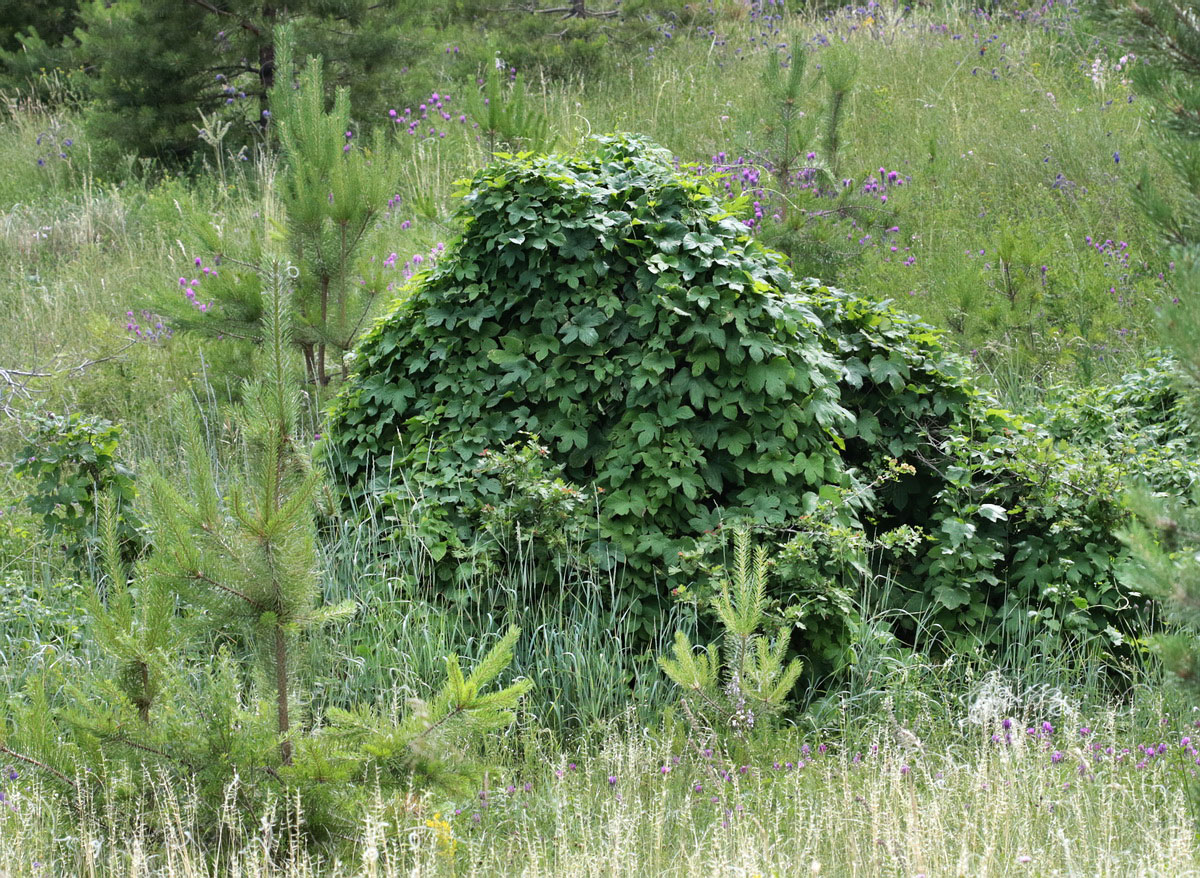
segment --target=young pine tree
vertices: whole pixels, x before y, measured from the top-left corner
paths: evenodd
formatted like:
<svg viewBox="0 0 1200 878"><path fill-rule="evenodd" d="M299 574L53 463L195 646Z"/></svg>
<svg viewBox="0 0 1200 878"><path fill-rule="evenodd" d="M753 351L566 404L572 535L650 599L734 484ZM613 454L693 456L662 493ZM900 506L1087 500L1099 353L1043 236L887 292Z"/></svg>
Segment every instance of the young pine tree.
<svg viewBox="0 0 1200 878"><path fill-rule="evenodd" d="M308 379L323 387L335 369L345 375L344 356L352 348L380 290L359 279L363 242L387 204L400 174L398 152L382 139L365 145L352 135L349 91L338 88L332 106L327 110L322 59L312 57L297 77L292 61L290 28L281 28L277 57L278 71L271 97L272 124L280 142L280 170L269 179L259 217L260 228L244 228L233 222L217 225L206 215L197 217L193 225L207 256L212 268L192 269L200 278L201 307L173 292L160 308L178 328L238 338L260 337L265 303L258 278L271 247L281 246L294 262L298 273L294 281L295 320L291 340L303 353Z"/></svg>
<svg viewBox="0 0 1200 878"><path fill-rule="evenodd" d="M786 661L789 639L785 628L778 631L774 641L758 631L764 625L768 561L765 547L759 546L752 553L749 529L735 530L733 581L723 580L716 610L723 632L721 647L709 646L698 653L682 631L676 633L671 656L659 656L659 664L668 677L684 690L680 702L691 724L704 735L732 733L741 739L779 712L802 672L802 662L798 658Z"/></svg>
<svg viewBox="0 0 1200 878"><path fill-rule="evenodd" d="M1174 351L1180 371L1181 404L1200 409L1200 18L1195 5L1171 0L1102 0L1099 6L1130 56L1134 87L1150 105L1150 118L1159 149L1172 172L1170 182L1153 181L1145 174L1136 186L1139 204L1160 231L1174 261L1174 300L1164 304L1159 320L1163 341ZM1183 630L1157 637L1157 645L1167 664L1179 677L1200 686L1200 489L1190 497L1164 497L1135 492L1133 501L1139 522L1125 535L1140 562L1142 587L1163 600L1170 614Z"/></svg>
<svg viewBox="0 0 1200 878"><path fill-rule="evenodd" d="M204 606L216 627L235 630L244 625L254 632L254 642L267 651L272 672L281 763L290 764L292 756L290 646L295 638L353 610L353 606L319 607L313 496L320 478L306 451L297 442L299 408L287 306L288 280L277 262L266 273L264 340L256 381L252 384L239 420L249 456L246 469L221 496L195 417L189 419L190 496L185 496L162 476L150 486L155 523L155 551L150 562L152 579L176 589L188 602Z"/></svg>
<svg viewBox="0 0 1200 878"><path fill-rule="evenodd" d="M297 441L298 377L289 336L289 281L295 274L274 261L265 273L266 316L256 380L236 418L241 438L240 459L217 469L194 411L179 411L186 428L187 487L161 474L151 480L146 518L154 552L130 571L122 565L113 503L101 504L105 575L96 594L85 601L101 657L81 679L57 681L53 692L67 695L63 704L36 688L16 717L0 706L0 751L78 791L83 783L128 785L142 771L193 785L209 812L220 815L232 799L251 820L265 803L296 796L310 831L345 831L354 825L356 807L375 789L407 790L415 782L453 784L477 773L467 753L482 735L507 725L529 680L488 691L510 662L518 629L509 630L467 675L453 656L447 659L447 682L432 700L412 702L403 718L382 717L366 707L295 721L304 686L295 662L296 644L332 620L354 612L354 605L321 605L313 500L320 479L303 444Z"/></svg>

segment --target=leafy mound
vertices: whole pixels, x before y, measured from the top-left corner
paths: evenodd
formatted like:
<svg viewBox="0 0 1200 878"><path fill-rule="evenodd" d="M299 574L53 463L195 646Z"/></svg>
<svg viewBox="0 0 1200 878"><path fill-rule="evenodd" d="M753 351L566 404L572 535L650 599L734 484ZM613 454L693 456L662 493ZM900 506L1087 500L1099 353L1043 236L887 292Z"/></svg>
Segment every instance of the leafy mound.
<svg viewBox="0 0 1200 878"><path fill-rule="evenodd" d="M1054 637L1064 626L1095 634L1126 607L1114 572L1120 549L1117 476L991 404L964 376L963 362L944 348L936 331L890 306L790 276L777 255L758 244L709 182L679 172L668 153L637 138L599 138L588 156L504 156L474 177L460 211L462 239L365 337L329 425L330 464L355 492L379 496L404 478L411 515L438 559L452 551L459 576L479 560L478 535L498 507L514 508L514 491L532 491L544 499L519 504L522 516L580 485L595 487L599 519L591 549L625 564L624 593L650 627L666 587L691 583L718 540L703 537L734 517L774 531L785 548L771 588L775 606L800 627L820 621L830 656L852 639L854 594L864 577L885 573L896 583L887 602L893 618L934 625L974 643L999 641L1016 625L1043 623ZM547 466L525 487L499 477L488 456L525 433L547 442Z"/></svg>
<svg viewBox="0 0 1200 878"><path fill-rule="evenodd" d="M716 199L706 183L678 175L667 152L633 138L606 138L591 157L504 157L475 176L462 207L463 235L451 252L369 332L359 347L352 377L333 414L330 431L342 476L361 484L381 457L409 470L419 465L426 485L455 482L483 452L526 432L547 438L569 481L604 489L604 531L636 571L645 576L679 548L681 537L716 527L722 510L738 509L775 524L813 509L820 486L841 479L837 445L848 414L839 407L834 364L819 344L819 322L803 300L793 295L790 275Z"/></svg>
<svg viewBox="0 0 1200 878"><path fill-rule="evenodd" d="M844 461L865 482L876 482L892 458L912 468L905 476L879 483L859 520L868 535L886 534L903 525L921 529L921 542L881 543L869 564L869 575L885 574L892 586L876 605L893 619L894 629L937 631L952 647L999 646L1020 641L1062 644L1064 634L1074 641L1100 636L1110 646L1137 621L1130 612L1135 602L1121 575L1128 554L1118 535L1130 520L1123 500L1130 468L1090 445L1095 433L1072 435L1006 412L971 383L967 364L943 345L939 332L886 303L874 302L809 281L800 286L823 323L825 344L841 366L841 402L856 418L847 433ZM1106 419L1122 416L1118 405Z"/></svg>

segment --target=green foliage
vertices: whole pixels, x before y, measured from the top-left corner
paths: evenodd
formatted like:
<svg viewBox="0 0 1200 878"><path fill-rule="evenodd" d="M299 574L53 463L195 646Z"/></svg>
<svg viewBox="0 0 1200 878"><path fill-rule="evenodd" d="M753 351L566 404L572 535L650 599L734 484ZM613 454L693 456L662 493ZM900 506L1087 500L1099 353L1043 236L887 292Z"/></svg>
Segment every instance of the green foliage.
<svg viewBox="0 0 1200 878"><path fill-rule="evenodd" d="M476 177L462 211L466 231L458 245L366 335L346 390L333 409L330 437L331 463L356 491L366 495L400 477L426 508L432 540L459 563L439 572L444 581L469 574L478 556L481 508L497 505L500 487L469 474L480 454L524 431L540 433L568 483L603 488L594 556L624 560L625 599L653 625L657 599L709 550L702 535L737 517L787 534L819 532L830 556L814 565L797 550L773 598L801 625L808 605L835 621L818 653L835 668L851 655L856 620L847 587L894 573L889 599L898 630L912 636L919 619L947 631L946 645L998 644L1031 621L1041 637L1119 640L1130 603L1116 571L1124 551L1115 536L1127 515L1117 499L1118 470L997 408L965 378L966 367L931 328L891 307L809 281L794 283L772 255L748 240L734 218L715 211L706 183L683 178L647 147L630 156L631 140L601 139L597 155L577 159L504 157Z"/></svg>
<svg viewBox="0 0 1200 878"><path fill-rule="evenodd" d="M366 317L375 290L367 287L356 289L350 276L365 236L394 189L397 169L393 153L380 141L369 147L352 144L349 90L339 88L331 111L325 110L321 59L313 57L293 89L289 37L284 35L279 54L279 82L270 95L284 162L277 188L288 225L288 243L301 270L296 292L301 345L310 374L320 385L328 382L326 355L330 350L341 364L342 355L350 349Z"/></svg>
<svg viewBox="0 0 1200 878"><path fill-rule="evenodd" d="M789 642L787 626L781 627L773 640L759 632L766 622L768 565L766 547L759 545L751 552L750 530L743 528L734 531L734 564L731 580L722 580L715 611L722 630L721 648L710 646L697 653L685 633L677 630L671 656L659 656L659 665L671 680L684 690L682 704L687 717L706 738L712 734L745 736L750 730L766 726L772 716L778 713L800 677L803 665L798 657L787 661Z"/></svg>
<svg viewBox="0 0 1200 878"><path fill-rule="evenodd" d="M1175 259L1177 297L1160 310L1159 327L1162 340L1175 354L1177 402L1169 410L1182 416L1168 421L1184 428L1162 437L1189 450L1184 483L1161 462L1144 476L1135 470L1133 505L1139 517L1124 535L1139 563L1134 575L1147 591L1163 599L1173 620L1182 630L1159 638L1157 645L1169 668L1195 686L1200 647L1200 483L1197 479L1195 414L1200 403L1200 309L1194 294L1200 279L1200 112L1200 24L1194 9L1164 0L1149 0L1144 4L1099 4L1112 26L1139 59L1133 70L1134 87L1149 100L1159 148L1172 174L1167 186L1144 175L1138 185L1138 204L1157 227Z"/></svg>
<svg viewBox="0 0 1200 878"><path fill-rule="evenodd" d="M632 601L656 598L655 580L692 535L714 528L726 510L739 509L759 519L781 523L814 507L821 486L840 479L837 429L848 416L838 403L830 362L818 345L814 317L775 258L747 237L745 227L717 205L707 184L678 176L667 153L632 137L599 138L593 154L576 158L505 156L476 176L460 211L465 233L456 246L368 332L357 352L351 379L333 411L329 433L331 465L358 491L366 490L387 458L430 502L462 507L461 484L482 450L502 446L523 431L542 435L573 484L603 488L600 532L633 573ZM463 519L463 543L469 543L473 524Z"/></svg>
<svg viewBox="0 0 1200 878"><path fill-rule="evenodd" d="M755 199L753 226L759 239L788 256L790 269L798 277L818 277L829 283L835 282L874 236L883 237L896 218L876 196L869 196L838 178L839 130L844 121L843 105L852 90L856 74L854 54L833 49L821 55L820 74L806 76L809 50L793 52L785 62L778 51L768 55L755 108L759 117L743 148L758 170L770 178L770 187L764 187L758 173L747 179L741 164L716 169L728 178L728 189L736 198L747 194ZM869 168L863 176L870 181L873 173Z"/></svg>
<svg viewBox="0 0 1200 878"><path fill-rule="evenodd" d="M235 629L248 623L273 668L282 763L291 762L289 703L292 688L288 665L289 640L353 608L318 606L313 497L320 477L297 442L298 405L290 359L290 334L285 269L276 263L266 277L268 309L264 326L265 345L256 370L260 378L247 390L247 406L238 419L250 457L245 472L220 494L196 416L179 413L186 426L190 489L186 496L161 475L150 484L156 549L148 563L155 581L168 586L193 603L205 607L217 629Z"/></svg>
<svg viewBox="0 0 1200 878"><path fill-rule="evenodd" d="M879 557L901 559L920 550L926 537L919 526L903 524L886 531L879 527L865 529L861 523L885 485L916 474L914 466L887 459L872 483L833 487L823 492L816 509L781 528L768 528L748 522L733 525L734 532L748 527L777 546L766 562L767 582L765 613L787 624L793 649L805 657L809 678L826 679L839 675L857 661L864 629L860 603L864 584L882 578L877 567ZM691 549L681 553L674 571L692 583L672 590L675 599L695 606L702 620L717 620L721 613L721 597L714 587L730 578L724 551L729 525L698 538Z"/></svg>
<svg viewBox="0 0 1200 878"><path fill-rule="evenodd" d="M136 494L134 474L117 458L121 429L103 418L73 414L61 415L51 414L31 414L28 419L32 430L13 467L16 474L36 481L36 485L24 500L28 508L40 518L43 529L74 561L81 562L96 543L98 505L103 497L110 497L116 505L117 535L123 555L128 558L138 553L143 543L140 520L132 507Z"/></svg>
<svg viewBox="0 0 1200 878"><path fill-rule="evenodd" d="M48 87L44 76L57 68L69 68L75 59L76 42L72 38L79 23L79 0L8 0L0 10L0 86L34 93L44 99L54 98L54 91Z"/></svg>
<svg viewBox="0 0 1200 878"><path fill-rule="evenodd" d="M320 477L296 438L298 403L288 332L286 269L275 263L266 277L266 341L237 423L244 464L225 468L220 481L196 418L179 410L187 435L188 489L182 492L162 474L152 479L148 495L154 552L129 572L120 559L115 508L108 499L101 503L104 575L86 601L90 632L102 656L85 675L58 682L68 697L59 704L33 682L14 737L3 745L31 750L26 761L71 786L102 784L119 799L143 794L142 770L194 786L218 833L231 811L250 822L265 818L263 809L283 795L299 798L307 831L318 835L351 826L368 788L404 792L414 780L454 784L472 773L469 751L484 734L507 725L529 680L487 691L510 663L518 629L509 630L467 676L453 657L446 662L447 684L429 702L415 701L402 719L365 710L330 710L327 720L298 716L294 709L302 698L297 647L321 627L353 614L354 604L321 604L313 498ZM260 653L267 675L235 651L247 646Z"/></svg>
<svg viewBox="0 0 1200 878"><path fill-rule="evenodd" d="M544 152L552 149L555 137L551 134L546 116L527 105L527 95L522 76L517 75L508 86L502 85L503 61L497 56L495 65L489 68L483 88L478 92L472 93L468 100L468 110L478 129L487 140L488 154L494 154L499 148Z"/></svg>
<svg viewBox="0 0 1200 878"><path fill-rule="evenodd" d="M52 44L60 42L71 35L76 28L79 0L9 0L0 11L0 51L13 51L21 45L23 36L35 33Z"/></svg>
<svg viewBox="0 0 1200 878"><path fill-rule="evenodd" d="M236 123L228 139L234 150L260 136L268 95L276 83L276 26L294 23L301 55L322 55L333 70L335 81L351 87L360 110L376 107L382 76L395 57L397 25L388 17L395 3L353 0L335 3L313 0L278 5L257 0L223 0L213 3L176 3L171 0L90 0L82 8L81 54L92 72L91 127L126 151L170 162L185 160L198 148L199 112L211 119L218 113Z"/></svg>
<svg viewBox="0 0 1200 878"><path fill-rule="evenodd" d="M823 57L822 77L829 91L829 101L826 116L825 145L831 165L836 169L838 164L841 136L841 127L846 98L850 95L857 76L858 61L855 55L848 50L836 50Z"/></svg>
<svg viewBox="0 0 1200 878"><path fill-rule="evenodd" d="M273 248L282 247L294 261L295 322L291 340L302 350L309 380L324 386L335 369L345 374L343 358L356 339L380 288L360 278L363 242L387 206L399 174L399 154L381 138L365 144L354 137L348 89L338 89L332 106L327 110L321 59L310 58L304 70L295 78L291 54L291 28L280 31L277 86L271 91L272 123L280 142L280 167L253 216L244 223L215 224L206 209L190 221L204 253L188 269L196 278L180 297L178 289L158 299L175 327L221 337L258 338L264 303L260 294L259 273Z"/></svg>
<svg viewBox="0 0 1200 878"><path fill-rule="evenodd" d="M1123 49L1138 59L1130 66L1135 89L1149 100L1158 145L1173 175L1168 187L1144 174L1138 184L1139 204L1170 244L1200 248L1200 157L1194 147L1200 135L1200 22L1192 11L1171 0L1147 0L1143 3L1118 3L1113 0L1103 0L1095 5L1112 29L1120 36Z"/></svg>
<svg viewBox="0 0 1200 878"><path fill-rule="evenodd" d="M457 658L451 655L446 658L447 683L430 699L411 705L409 714L398 723L362 707L352 711L333 709L328 716L332 724L325 734L352 753L361 754L358 770L361 777L380 780L389 787L404 787L414 774L450 785L460 783L465 777L462 761L453 762L447 757L458 754L462 741L505 728L513 722L518 701L532 686L532 680L521 680L495 692L484 692L512 662L513 650L521 631L514 626L509 628L476 665L469 675L464 675Z"/></svg>
<svg viewBox="0 0 1200 878"><path fill-rule="evenodd" d="M1147 490L1175 495L1187 495L1200 477L1197 467L1200 456L1200 437L1195 430L1196 410L1179 379L1180 365L1172 356L1152 357L1144 366L1125 375L1114 383L1081 388L1065 387L1052 390L1043 404L1029 414L1030 419L1039 423L1055 438L1089 450L1090 455L1102 458L1120 475L1143 485Z"/></svg>
<svg viewBox="0 0 1200 878"><path fill-rule="evenodd" d="M846 436L846 462L865 473L883 473L891 457L912 468L912 473L882 484L861 519L869 534L883 534L904 524L922 529L928 539L916 546L905 540L874 557L873 573L890 572L899 586L890 592L899 627L911 633L917 622L942 628L951 645L998 644L1029 625L1037 637L1100 638L1111 646L1131 627L1130 597L1118 571L1125 555L1116 535L1128 516L1120 501L1121 469L1090 450L1057 441L1054 435L999 408L966 378L966 364L944 346L937 331L886 303L875 303L811 282L806 286L841 367L842 402L856 417Z"/></svg>
<svg viewBox="0 0 1200 878"><path fill-rule="evenodd" d="M561 476L561 467L552 461L547 447L540 444L535 435L525 441L509 443L496 453L486 448L481 454L482 461L477 470L479 481L489 483L483 490L498 500L483 506L478 513L484 530L505 557L540 568L544 565L561 564L570 549L584 543L587 537L584 519L593 512L595 495L568 483Z"/></svg>
<svg viewBox="0 0 1200 878"><path fill-rule="evenodd" d="M224 105L223 83L215 81L216 68L237 64L231 59L223 64L213 58L214 30L209 14L198 4L177 4L153 0L128 0L115 4L92 0L81 6L81 54L94 72L88 88L93 102L89 117L89 129L99 138L110 140L126 151L173 162L192 153L197 144L198 110L210 113Z"/></svg>
<svg viewBox="0 0 1200 878"><path fill-rule="evenodd" d="M511 68L553 80L593 80L612 70L616 61L644 51L656 34L656 24L677 17L680 5L672 0L666 3L631 0L615 3L609 0L570 0L564 3L531 3L513 7L498 7L493 3L476 0L457 0L438 5L429 11L436 29L442 32L468 27L485 35L478 50L466 59L487 67L496 54L500 54Z"/></svg>

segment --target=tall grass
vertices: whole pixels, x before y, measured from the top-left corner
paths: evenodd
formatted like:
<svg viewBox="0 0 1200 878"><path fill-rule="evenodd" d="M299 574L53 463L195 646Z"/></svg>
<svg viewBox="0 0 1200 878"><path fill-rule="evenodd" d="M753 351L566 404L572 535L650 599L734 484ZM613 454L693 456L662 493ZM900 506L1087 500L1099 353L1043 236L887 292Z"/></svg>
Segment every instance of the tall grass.
<svg viewBox="0 0 1200 878"><path fill-rule="evenodd" d="M767 147L764 131L775 114L760 84L767 52L812 52L803 110L820 125L828 104L820 67L831 49L853 53L859 73L843 114L839 173L857 184L883 166L909 178L883 209L897 230L862 244L851 225L845 263L830 267L830 276L873 297L896 299L941 327L1019 402L1022 390L1066 377L1090 379L1136 355L1146 343L1144 329L1170 273L1130 195L1138 175L1159 171L1141 106L1114 68L1121 49L1089 38L1068 10L1020 16L947 9L844 11L764 22L723 7L711 22L664 29L652 56L622 59L605 79L552 81L527 70L528 102L546 115L562 149L575 149L588 134L623 129L649 134L687 161L709 162L717 152L762 159ZM176 337L125 349L127 310L137 317L169 291L194 242L187 223L197 216L238 228L259 209L257 187L271 167L256 161L222 161L223 173L182 180L143 173L135 161L115 169L94 166L80 121L69 109L49 110L31 101L11 101L0 125L0 319L8 332L1 367L69 367L120 351L117 359L39 383L47 406L104 413L142 435L161 413L156 400L191 387L198 377L226 385L245 358L218 345ZM459 123L470 82L447 82L454 97L444 139L393 134L409 160L395 190L403 199L365 247L378 264L394 251L402 261L452 237L453 182L487 160L470 122ZM1129 245L1119 253L1094 247L1105 240ZM171 435L137 440L175 447Z"/></svg>
<svg viewBox="0 0 1200 878"><path fill-rule="evenodd" d="M1012 744L992 743L999 723L965 729L919 751L899 749L884 726L867 726L842 746L820 738L781 737L742 766L672 748L671 742L630 729L607 736L593 753L576 756L554 752L495 776L471 802L413 798L401 814L378 807L365 814L356 836L339 849L308 850L289 835L288 803L280 802L275 819L252 824L230 820L219 851L203 843L214 827L200 825L189 791L146 780L155 813L138 815L109 802L76 802L77 817L35 783L9 785L8 807L0 811L0 867L6 875L198 876L202 875L353 876L446 875L944 875L1183 876L1200 874L1194 822L1173 775L1188 761L1175 738L1168 753L1147 760L1141 751L1126 757L1121 715L1092 715L1087 726L1015 734Z"/></svg>

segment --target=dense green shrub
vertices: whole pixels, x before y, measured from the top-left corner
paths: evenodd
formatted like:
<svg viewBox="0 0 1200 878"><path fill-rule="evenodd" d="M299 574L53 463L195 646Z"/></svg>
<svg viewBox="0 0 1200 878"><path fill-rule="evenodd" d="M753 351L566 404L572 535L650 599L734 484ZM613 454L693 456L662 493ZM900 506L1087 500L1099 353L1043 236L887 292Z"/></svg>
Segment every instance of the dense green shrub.
<svg viewBox="0 0 1200 878"><path fill-rule="evenodd" d="M998 643L1031 626L1047 636L1107 633L1129 606L1115 571L1123 549L1114 534L1124 520L1115 468L996 407L967 377L965 362L945 349L936 331L890 306L788 275L776 255L754 242L739 219L720 209L707 182L678 173L667 154L633 137L600 138L593 153L579 158L506 156L475 176L461 210L463 238L366 336L330 424L329 460L356 493L386 490L402 476L429 539L453 559L445 579L471 569L480 531L479 508L496 503L500 485L474 471L480 455L525 431L540 433L566 480L600 494L597 549L625 562L625 592L653 622L655 601L669 588L690 585L718 547L704 535L732 519L747 519L783 544L770 593L776 612L810 630L797 641L834 664L847 660L860 586L886 574L892 584L885 603L900 632L940 627L957 646ZM699 594L696 601L711 611L716 596Z"/></svg>
<svg viewBox="0 0 1200 878"><path fill-rule="evenodd" d="M656 572L684 547L685 536L713 529L731 508L777 525L814 508L821 486L841 480L836 435L849 415L838 406L832 363L819 345L814 314L790 292L792 279L735 217L719 207L706 183L680 178L665 151L633 138L600 138L594 154L582 157L503 157L476 176L461 210L462 240L364 337L346 390L334 409L330 431L334 464L344 478L363 487L375 474L376 461L388 457L433 496L455 503L478 455L525 431L543 435L574 484L599 486L606 493L601 530L650 595Z"/></svg>
<svg viewBox="0 0 1200 878"><path fill-rule="evenodd" d="M845 461L868 477L883 471L891 457L908 463L913 472L882 483L860 521L869 532L886 533L902 524L922 528L926 537L911 559L912 544L903 541L875 556L872 573L887 571L895 583L887 609L900 610L901 629L921 625L941 629L960 646L1003 643L1022 631L1057 638L1065 626L1076 637L1106 632L1113 640L1128 621L1129 599L1117 573L1125 552L1116 535L1128 516L1121 502L1123 469L1090 448L1063 441L1053 431L1019 419L973 387L965 361L945 348L937 331L885 303L875 303L810 282L804 286L825 326L824 340L841 364L842 404L856 415L846 439Z"/></svg>
<svg viewBox="0 0 1200 878"><path fill-rule="evenodd" d="M1030 417L1043 425L1055 438L1088 448L1092 454L1102 455L1113 466L1151 490L1176 494L1188 494L1199 476L1196 463L1200 460L1200 436L1195 435L1196 415L1195 405L1181 392L1178 362L1172 357L1153 357L1141 368L1127 374L1114 384L1054 390Z"/></svg>

